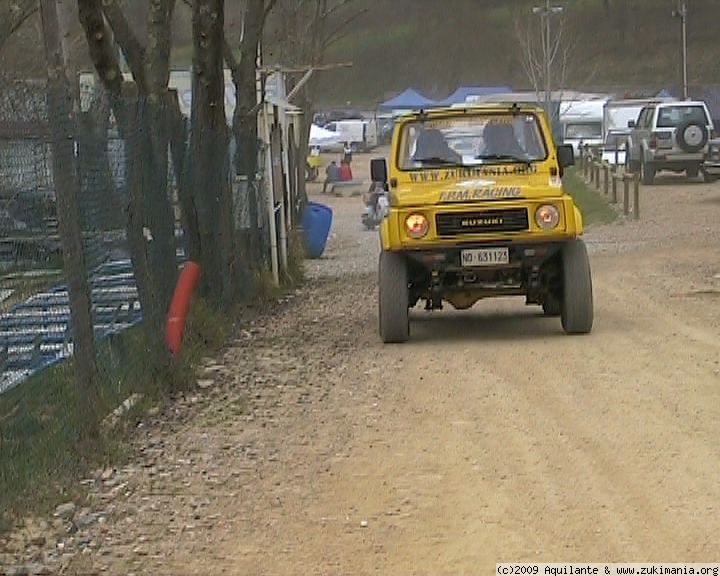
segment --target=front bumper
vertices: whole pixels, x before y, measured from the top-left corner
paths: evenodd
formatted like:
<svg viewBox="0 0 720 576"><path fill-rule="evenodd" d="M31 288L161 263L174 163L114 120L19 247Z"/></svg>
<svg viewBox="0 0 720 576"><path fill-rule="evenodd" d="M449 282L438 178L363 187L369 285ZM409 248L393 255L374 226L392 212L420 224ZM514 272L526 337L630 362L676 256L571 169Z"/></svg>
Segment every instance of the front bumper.
<svg viewBox="0 0 720 576"><path fill-rule="evenodd" d="M447 247L438 247L430 249L404 251L407 257L427 269L441 271L455 271L470 270L487 272L494 270L500 270L530 268L541 265L558 253L566 241L571 239L556 239L551 241L485 242L475 242L459 244ZM461 255L463 250L472 249L507 248L509 253L509 263L489 266L467 267L462 264Z"/></svg>

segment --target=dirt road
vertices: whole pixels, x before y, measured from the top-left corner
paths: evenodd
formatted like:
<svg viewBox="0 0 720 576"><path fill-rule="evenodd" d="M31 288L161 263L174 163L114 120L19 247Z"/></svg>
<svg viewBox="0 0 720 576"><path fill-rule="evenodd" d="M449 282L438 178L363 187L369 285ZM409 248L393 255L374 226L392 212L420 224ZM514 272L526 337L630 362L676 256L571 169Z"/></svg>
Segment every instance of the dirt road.
<svg viewBox="0 0 720 576"><path fill-rule="evenodd" d="M321 199L334 207L336 220L326 259L309 263L310 282L282 305L278 314L240 332L221 360L208 366L206 388L146 423L137 436L137 462L93 483L88 506L103 520L64 540L64 551L40 558L71 573L291 575L298 574L398 574L439 575L488 574L498 561L718 561L720 557L720 236L720 187L662 178L659 186L643 189L644 221L594 228L588 232L595 286L596 326L589 337L564 337L559 323L514 300L481 302L469 312L414 313L410 344L383 347L376 336L376 235L359 229L359 199Z"/></svg>

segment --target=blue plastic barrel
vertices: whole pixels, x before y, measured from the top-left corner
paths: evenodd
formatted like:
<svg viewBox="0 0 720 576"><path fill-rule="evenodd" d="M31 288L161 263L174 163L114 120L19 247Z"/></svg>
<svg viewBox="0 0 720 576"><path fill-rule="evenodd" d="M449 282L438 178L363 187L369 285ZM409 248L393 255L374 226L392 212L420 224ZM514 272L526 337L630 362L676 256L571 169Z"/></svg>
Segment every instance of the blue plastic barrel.
<svg viewBox="0 0 720 576"><path fill-rule="evenodd" d="M303 218L303 232L304 244L306 255L310 258L320 258L324 252L331 227L333 215L331 208L322 204L312 202L308 202L304 209Z"/></svg>

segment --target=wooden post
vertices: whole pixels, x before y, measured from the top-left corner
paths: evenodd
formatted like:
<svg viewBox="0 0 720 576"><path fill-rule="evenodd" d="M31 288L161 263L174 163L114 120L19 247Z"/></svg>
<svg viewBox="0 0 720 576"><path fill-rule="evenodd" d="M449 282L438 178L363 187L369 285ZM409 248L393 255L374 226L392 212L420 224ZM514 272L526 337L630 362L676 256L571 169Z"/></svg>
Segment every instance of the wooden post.
<svg viewBox="0 0 720 576"><path fill-rule="evenodd" d="M583 165L583 175L586 180L587 180L588 176L589 162L588 153L587 147L585 145L582 149Z"/></svg>
<svg viewBox="0 0 720 576"><path fill-rule="evenodd" d="M624 175L623 180L623 212L626 217L629 213L629 205L630 185L630 181L633 177L630 175Z"/></svg>
<svg viewBox="0 0 720 576"><path fill-rule="evenodd" d="M604 181L603 184L604 188L604 192L605 196L607 196L609 192L609 183L610 173L609 166L606 161L603 164Z"/></svg>
<svg viewBox="0 0 720 576"><path fill-rule="evenodd" d="M597 160L594 162L595 176L595 185L598 191L599 191L601 187L600 176L600 164Z"/></svg>
<svg viewBox="0 0 720 576"><path fill-rule="evenodd" d="M638 174L634 174L633 177L633 218L638 221L640 217L640 179Z"/></svg>
<svg viewBox="0 0 720 576"><path fill-rule="evenodd" d="M617 203L617 199L618 195L617 196L618 186L618 180L621 176L619 174L615 173L612 178L612 185L611 196L610 200L613 204Z"/></svg>

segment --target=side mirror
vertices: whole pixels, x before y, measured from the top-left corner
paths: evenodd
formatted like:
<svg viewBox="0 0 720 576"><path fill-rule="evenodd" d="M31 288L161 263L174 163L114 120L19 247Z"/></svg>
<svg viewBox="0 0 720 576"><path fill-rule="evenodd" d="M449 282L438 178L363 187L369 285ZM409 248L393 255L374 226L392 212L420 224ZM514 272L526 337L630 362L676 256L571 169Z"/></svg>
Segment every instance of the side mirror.
<svg viewBox="0 0 720 576"><path fill-rule="evenodd" d="M628 128L632 128L631 129L636 127L636 122L633 120L629 120L627 124Z"/></svg>
<svg viewBox="0 0 720 576"><path fill-rule="evenodd" d="M372 182L378 182L383 184L387 184L387 166L385 158L376 158L371 160L370 166L371 178Z"/></svg>
<svg viewBox="0 0 720 576"><path fill-rule="evenodd" d="M572 145L560 145L557 149L557 154L558 162L561 172L566 168L575 164L575 157L574 150Z"/></svg>

